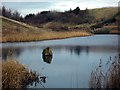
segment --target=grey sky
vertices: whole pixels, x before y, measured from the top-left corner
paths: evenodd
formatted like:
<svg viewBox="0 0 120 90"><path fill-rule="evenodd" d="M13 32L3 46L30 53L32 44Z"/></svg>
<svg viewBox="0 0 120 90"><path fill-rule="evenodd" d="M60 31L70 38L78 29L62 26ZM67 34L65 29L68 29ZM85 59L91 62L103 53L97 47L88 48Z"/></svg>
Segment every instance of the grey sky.
<svg viewBox="0 0 120 90"><path fill-rule="evenodd" d="M80 8L81 9L89 8L88 9L96 8L107 7L111 7L118 6L118 1L120 0L2 0L2 5L6 5L5 6L14 10L18 10L23 16L30 13L35 13L46 10L54 10L63 11L71 9L69 8L73 9L77 7L78 5Z"/></svg>

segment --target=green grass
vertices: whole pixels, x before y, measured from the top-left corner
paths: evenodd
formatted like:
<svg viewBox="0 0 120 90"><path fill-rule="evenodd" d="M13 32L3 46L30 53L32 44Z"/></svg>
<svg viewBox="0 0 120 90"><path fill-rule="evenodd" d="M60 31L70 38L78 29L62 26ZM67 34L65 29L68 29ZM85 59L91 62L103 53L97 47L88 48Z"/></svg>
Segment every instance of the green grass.
<svg viewBox="0 0 120 90"><path fill-rule="evenodd" d="M94 9L90 9L90 14L94 16L96 19L97 20L101 20L101 19L105 20L109 20L108 19L113 17L115 14L116 16L116 14L118 11L118 7L109 7L107 8L100 8Z"/></svg>

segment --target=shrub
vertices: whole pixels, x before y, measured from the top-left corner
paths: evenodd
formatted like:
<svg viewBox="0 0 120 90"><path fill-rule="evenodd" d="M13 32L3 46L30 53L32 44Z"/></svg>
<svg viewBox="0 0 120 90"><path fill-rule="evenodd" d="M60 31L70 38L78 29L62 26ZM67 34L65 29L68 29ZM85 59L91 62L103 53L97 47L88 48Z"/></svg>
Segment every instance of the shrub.
<svg viewBox="0 0 120 90"><path fill-rule="evenodd" d="M96 34L110 34L111 29L109 28L99 28L101 29L97 29L93 31L95 35Z"/></svg>

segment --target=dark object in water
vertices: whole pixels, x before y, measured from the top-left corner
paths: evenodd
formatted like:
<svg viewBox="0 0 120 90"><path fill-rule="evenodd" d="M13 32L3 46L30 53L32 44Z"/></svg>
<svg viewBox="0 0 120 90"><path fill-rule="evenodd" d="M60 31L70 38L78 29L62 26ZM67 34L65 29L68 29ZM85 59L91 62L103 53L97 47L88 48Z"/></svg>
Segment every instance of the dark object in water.
<svg viewBox="0 0 120 90"><path fill-rule="evenodd" d="M46 76L43 76L41 77L40 78L43 83L46 83L46 79L47 77Z"/></svg>
<svg viewBox="0 0 120 90"><path fill-rule="evenodd" d="M46 55L48 56L44 55L43 56L44 63L45 62L50 64L52 60L52 55Z"/></svg>
<svg viewBox="0 0 120 90"><path fill-rule="evenodd" d="M44 49L42 54L46 56L48 56L52 55L52 49L49 47L48 47Z"/></svg>
<svg viewBox="0 0 120 90"><path fill-rule="evenodd" d="M42 57L45 63L46 62L50 64L52 60L52 49L49 47L48 47L44 49L42 53Z"/></svg>

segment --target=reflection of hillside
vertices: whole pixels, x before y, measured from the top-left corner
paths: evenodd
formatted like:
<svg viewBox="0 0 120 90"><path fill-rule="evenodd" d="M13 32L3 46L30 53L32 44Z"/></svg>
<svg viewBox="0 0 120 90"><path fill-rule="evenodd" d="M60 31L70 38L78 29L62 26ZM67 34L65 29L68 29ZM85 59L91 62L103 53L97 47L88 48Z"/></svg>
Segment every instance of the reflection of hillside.
<svg viewBox="0 0 120 90"><path fill-rule="evenodd" d="M76 46L72 45L74 46L68 45L69 46L59 45L61 46L58 45L56 46L50 46L53 50L53 51L61 53L62 52L67 52L73 54L77 54L75 55L81 56L79 55L83 52L87 54L87 56L90 52L99 53L103 53L104 52L105 53L114 52L118 51L118 47L114 46ZM39 50L39 52L45 48L47 47L45 46L31 46L29 47L8 47L2 48L2 59L5 60L9 57L19 57L21 53L25 52L23 51L34 52L35 50Z"/></svg>
<svg viewBox="0 0 120 90"><path fill-rule="evenodd" d="M106 53L119 51L117 50L120 49L120 48L119 48L115 46L53 46L52 48L56 51L66 51L72 53L70 54L76 53L74 54L79 55L83 52L85 52L87 55L91 52L98 53L104 53L102 52Z"/></svg>
<svg viewBox="0 0 120 90"><path fill-rule="evenodd" d="M77 46L69 48L71 53L73 53L73 52L78 55L80 55L81 52L85 52L87 54L91 53L89 52L100 53L104 53L102 52L106 53L119 51L117 50L120 49L120 48L113 46L91 46L87 47L86 45L86 47L82 46Z"/></svg>

